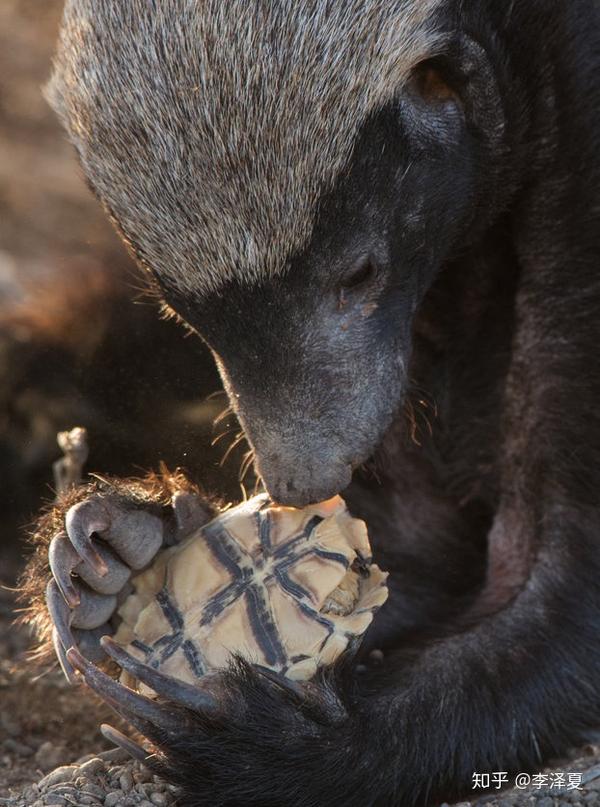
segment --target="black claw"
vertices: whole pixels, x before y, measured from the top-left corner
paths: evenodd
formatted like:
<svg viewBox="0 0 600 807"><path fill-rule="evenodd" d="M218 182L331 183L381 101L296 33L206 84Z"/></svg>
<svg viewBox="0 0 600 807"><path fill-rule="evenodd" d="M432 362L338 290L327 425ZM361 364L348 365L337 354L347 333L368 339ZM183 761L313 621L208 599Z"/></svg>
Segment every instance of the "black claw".
<svg viewBox="0 0 600 807"><path fill-rule="evenodd" d="M101 638L101 645L108 655L112 658L125 670L152 689L159 695L188 709L198 712L212 713L217 711L218 702L213 696L199 688L178 680L155 669L135 658L108 636Z"/></svg>
<svg viewBox="0 0 600 807"><path fill-rule="evenodd" d="M137 725L132 718L137 718L153 727L170 732L176 732L181 730L182 724L181 717L150 699L133 691L111 678L87 660L83 656L73 645L67 652L67 658L70 664L82 674L87 685L117 711L125 716L133 725ZM153 733L143 726L140 730L147 735Z"/></svg>
<svg viewBox="0 0 600 807"><path fill-rule="evenodd" d="M66 533L63 532L55 536L52 540L49 547L49 563L51 571L63 596L70 608L76 607L80 602L80 595L72 580L71 573L81 562L81 558L72 545Z"/></svg>
<svg viewBox="0 0 600 807"><path fill-rule="evenodd" d="M106 739L122 749L135 759L145 763L150 755L144 748L115 728L107 724L101 724L100 729L102 734Z"/></svg>
<svg viewBox="0 0 600 807"><path fill-rule="evenodd" d="M49 612L57 634L58 639L63 648L68 648L74 645L74 638L71 629L71 623L72 613L62 595L56 580L51 579L48 584L46 590L46 601Z"/></svg>
<svg viewBox="0 0 600 807"><path fill-rule="evenodd" d="M78 503L68 510L65 521L68 536L73 546L81 558L88 563L93 570L102 577L108 573L108 566L93 545L91 537L93 533L106 531L110 525L110 519L105 507L99 500L89 499Z"/></svg>
<svg viewBox="0 0 600 807"><path fill-rule="evenodd" d="M305 698L305 691L299 683L288 678L282 674L262 665L254 664L253 668L272 683L291 694L296 698L302 700Z"/></svg>

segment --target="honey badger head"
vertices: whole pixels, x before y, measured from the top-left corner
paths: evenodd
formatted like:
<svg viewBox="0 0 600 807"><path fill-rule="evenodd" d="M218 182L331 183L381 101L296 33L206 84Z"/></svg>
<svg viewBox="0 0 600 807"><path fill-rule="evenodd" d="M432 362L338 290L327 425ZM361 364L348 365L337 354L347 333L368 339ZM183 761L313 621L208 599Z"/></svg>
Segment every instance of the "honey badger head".
<svg viewBox="0 0 600 807"><path fill-rule="evenodd" d="M482 163L492 173L502 126L484 55L477 47L453 36L448 2L441 0L256 0L169 0L159 3L142 0L71 0L67 4L49 97L66 125L88 180L142 264L156 277L169 304L205 339L215 355L228 392L256 454L258 468L269 491L277 500L297 504L323 499L347 486L354 466L368 458L399 407L405 385L412 317L421 298L449 251L489 214L490 203L482 208ZM486 80L486 92L478 93L477 84Z"/></svg>

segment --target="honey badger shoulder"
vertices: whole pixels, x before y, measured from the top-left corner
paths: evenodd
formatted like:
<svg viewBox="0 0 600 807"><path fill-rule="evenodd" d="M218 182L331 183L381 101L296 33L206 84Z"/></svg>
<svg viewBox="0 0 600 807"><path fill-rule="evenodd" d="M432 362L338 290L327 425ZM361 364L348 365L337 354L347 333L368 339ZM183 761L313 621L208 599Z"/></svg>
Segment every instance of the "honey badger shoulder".
<svg viewBox="0 0 600 807"><path fill-rule="evenodd" d="M184 788L186 804L420 804L448 799L470 790L473 771L532 769L582 738L600 719L594 691L599 656L598 623L600 423L595 409L600 392L597 261L600 250L598 130L600 15L594 0L505 2L370 2L151 3L79 0L68 3L50 95L76 147L90 183L170 304L209 344L268 491L280 502L301 506L343 491L355 512L367 519L377 562L390 571L390 600L375 621L364 649L383 648L385 664L357 675L346 665L332 667L298 694L267 686L249 666L225 675L221 713L187 715L177 734L147 730L160 747L162 772ZM361 466L376 457L376 476Z"/></svg>

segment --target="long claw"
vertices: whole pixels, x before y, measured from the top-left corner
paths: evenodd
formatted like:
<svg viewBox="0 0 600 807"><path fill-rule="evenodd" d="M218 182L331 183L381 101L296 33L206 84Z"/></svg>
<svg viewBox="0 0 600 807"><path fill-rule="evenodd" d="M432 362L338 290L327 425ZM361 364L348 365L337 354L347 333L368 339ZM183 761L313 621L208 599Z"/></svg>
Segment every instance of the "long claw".
<svg viewBox="0 0 600 807"><path fill-rule="evenodd" d="M68 648L74 645L74 639L71 629L72 613L62 595L56 580L51 579L48 584L46 590L46 603L59 641L63 648Z"/></svg>
<svg viewBox="0 0 600 807"><path fill-rule="evenodd" d="M262 665L254 664L253 668L272 683L291 694L302 701L305 697L305 693L302 687L299 683L288 678L282 674Z"/></svg>
<svg viewBox="0 0 600 807"><path fill-rule="evenodd" d="M68 510L65 521L67 533L73 546L81 558L88 563L93 570L102 577L108 573L108 567L96 549L93 545L91 537L93 533L108 530L111 522L107 509L99 499L90 499L79 502Z"/></svg>
<svg viewBox="0 0 600 807"><path fill-rule="evenodd" d="M60 639L57 629L55 627L52 631L52 640L55 652L59 661L62 671L70 684L75 684L77 680L75 672L66 657L66 651Z"/></svg>
<svg viewBox="0 0 600 807"><path fill-rule="evenodd" d="M70 664L83 675L87 685L119 712L124 712L128 720L130 715L150 724L154 727L170 732L176 732L181 729L181 717L170 711L166 708L124 686L108 676L87 660L83 656L74 646L67 651L67 658Z"/></svg>
<svg viewBox="0 0 600 807"><path fill-rule="evenodd" d="M110 742L126 751L131 757L145 763L150 754L141 746L121 732L108 724L101 724L100 729L103 736Z"/></svg>
<svg viewBox="0 0 600 807"><path fill-rule="evenodd" d="M62 532L53 538L49 547L49 563L52 574L63 596L70 608L76 607L80 601L80 595L72 580L71 573L81 563L81 559L71 543L66 533Z"/></svg>
<svg viewBox="0 0 600 807"><path fill-rule="evenodd" d="M217 701L213 696L199 688L178 680L157 670L138 660L120 646L110 637L106 636L101 639L101 645L108 655L112 658L125 670L152 689L159 695L184 707L193 711L204 712L215 712L217 708Z"/></svg>

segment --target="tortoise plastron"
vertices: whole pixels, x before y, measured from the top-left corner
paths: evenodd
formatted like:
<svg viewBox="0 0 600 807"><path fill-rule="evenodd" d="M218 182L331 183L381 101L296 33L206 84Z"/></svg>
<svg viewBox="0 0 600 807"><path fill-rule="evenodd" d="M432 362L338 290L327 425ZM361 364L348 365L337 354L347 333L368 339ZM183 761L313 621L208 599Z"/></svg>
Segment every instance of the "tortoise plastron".
<svg viewBox="0 0 600 807"><path fill-rule="evenodd" d="M319 665L331 664L350 644L358 642L387 597L386 574L373 564L365 522L351 517L341 497L301 509L273 506L267 496L258 496L216 517L180 544L160 552L151 566L131 580L134 590L118 611L121 623L114 638L132 654L154 668L192 684L207 672L225 667L234 653L299 681L311 678Z"/></svg>

